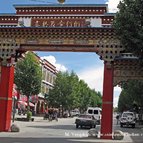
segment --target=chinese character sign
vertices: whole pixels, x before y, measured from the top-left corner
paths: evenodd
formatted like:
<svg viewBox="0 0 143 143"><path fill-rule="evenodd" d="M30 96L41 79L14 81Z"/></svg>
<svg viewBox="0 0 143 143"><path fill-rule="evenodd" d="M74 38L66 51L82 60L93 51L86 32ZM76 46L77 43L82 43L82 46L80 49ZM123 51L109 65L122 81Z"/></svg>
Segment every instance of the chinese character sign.
<svg viewBox="0 0 143 143"><path fill-rule="evenodd" d="M36 19L32 19L31 22L31 26L38 27L88 27L90 26L90 22L88 22L84 19L76 19L78 18L74 19L54 19L56 18L52 19L53 18L47 19L42 19L34 18Z"/></svg>

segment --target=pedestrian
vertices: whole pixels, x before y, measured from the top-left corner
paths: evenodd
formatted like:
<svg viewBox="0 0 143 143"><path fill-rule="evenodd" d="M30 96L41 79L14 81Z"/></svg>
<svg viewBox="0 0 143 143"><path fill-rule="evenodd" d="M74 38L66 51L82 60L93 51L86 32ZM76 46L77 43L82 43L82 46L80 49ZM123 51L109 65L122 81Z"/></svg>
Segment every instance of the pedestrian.
<svg viewBox="0 0 143 143"><path fill-rule="evenodd" d="M118 125L119 119L119 114L117 114L116 117L117 121L117 125Z"/></svg>
<svg viewBox="0 0 143 143"><path fill-rule="evenodd" d="M50 107L48 112L49 114L49 121L52 121L53 115L53 109L51 108Z"/></svg>
<svg viewBox="0 0 143 143"><path fill-rule="evenodd" d="M58 110L56 109L54 109L53 115L54 113L54 118L57 122L58 120Z"/></svg>
<svg viewBox="0 0 143 143"><path fill-rule="evenodd" d="M45 112L44 119L47 120L49 118L48 109L47 107L45 110Z"/></svg>

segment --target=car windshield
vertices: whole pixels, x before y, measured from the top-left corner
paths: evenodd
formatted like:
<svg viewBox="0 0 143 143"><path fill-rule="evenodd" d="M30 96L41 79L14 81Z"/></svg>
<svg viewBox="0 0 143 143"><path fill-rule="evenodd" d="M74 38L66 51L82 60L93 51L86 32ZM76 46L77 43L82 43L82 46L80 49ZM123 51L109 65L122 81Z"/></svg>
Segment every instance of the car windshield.
<svg viewBox="0 0 143 143"><path fill-rule="evenodd" d="M133 116L133 113L123 113L123 117L132 116Z"/></svg>

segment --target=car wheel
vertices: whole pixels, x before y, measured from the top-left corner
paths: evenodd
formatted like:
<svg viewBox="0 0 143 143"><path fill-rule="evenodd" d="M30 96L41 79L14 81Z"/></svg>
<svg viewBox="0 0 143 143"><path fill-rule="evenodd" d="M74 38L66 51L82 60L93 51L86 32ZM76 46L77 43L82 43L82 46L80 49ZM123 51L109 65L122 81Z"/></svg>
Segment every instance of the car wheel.
<svg viewBox="0 0 143 143"><path fill-rule="evenodd" d="M76 128L80 127L78 126L80 125L76 124Z"/></svg>
<svg viewBox="0 0 143 143"><path fill-rule="evenodd" d="M82 129L82 124L81 127Z"/></svg>
<svg viewBox="0 0 143 143"><path fill-rule="evenodd" d="M120 127L123 127L122 123L121 125L120 123Z"/></svg>
<svg viewBox="0 0 143 143"><path fill-rule="evenodd" d="M90 125L90 128L92 128L92 125Z"/></svg>
<svg viewBox="0 0 143 143"><path fill-rule="evenodd" d="M97 124L100 125L100 121L101 120L97 121Z"/></svg>
<svg viewBox="0 0 143 143"><path fill-rule="evenodd" d="M135 124L134 125L133 123L132 128L135 128Z"/></svg>

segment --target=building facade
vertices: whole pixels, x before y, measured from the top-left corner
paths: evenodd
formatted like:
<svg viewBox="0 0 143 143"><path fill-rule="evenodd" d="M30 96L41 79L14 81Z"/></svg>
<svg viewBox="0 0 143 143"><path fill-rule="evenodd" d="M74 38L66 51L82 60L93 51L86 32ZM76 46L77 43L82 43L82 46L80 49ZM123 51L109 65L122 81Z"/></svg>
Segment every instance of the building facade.
<svg viewBox="0 0 143 143"><path fill-rule="evenodd" d="M40 58L36 53L35 56L39 61L41 67L42 73L41 91L38 95L32 95L29 100L30 100L30 104L29 104L31 108L34 112L34 113L39 114L43 114L45 112L45 108L48 107L47 101L45 100L45 96L48 96L49 92L49 90L53 88L54 87L54 83L56 78L57 71L55 66L45 59ZM27 103L27 99L26 95L18 94L20 93L16 90L16 86L14 83L13 90L13 99L14 99L18 100L17 105L17 107L20 111L22 108L22 112L24 110L26 110Z"/></svg>
<svg viewBox="0 0 143 143"><path fill-rule="evenodd" d="M35 103L35 110L37 114L43 114L45 112L45 108L49 107L48 106L47 102L45 98L46 98L47 95L48 97L49 91L49 90L53 88L54 87L54 83L56 78L57 72L56 67L45 59L42 59L39 57L40 62L42 70L42 78L41 89L41 93L38 94L38 102Z"/></svg>
<svg viewBox="0 0 143 143"><path fill-rule="evenodd" d="M43 59L41 64L42 66L42 72L43 76L42 80L41 91L42 94L48 94L49 93L49 89L53 88L55 79L56 79L56 76L57 72L56 67L49 62L45 59Z"/></svg>

